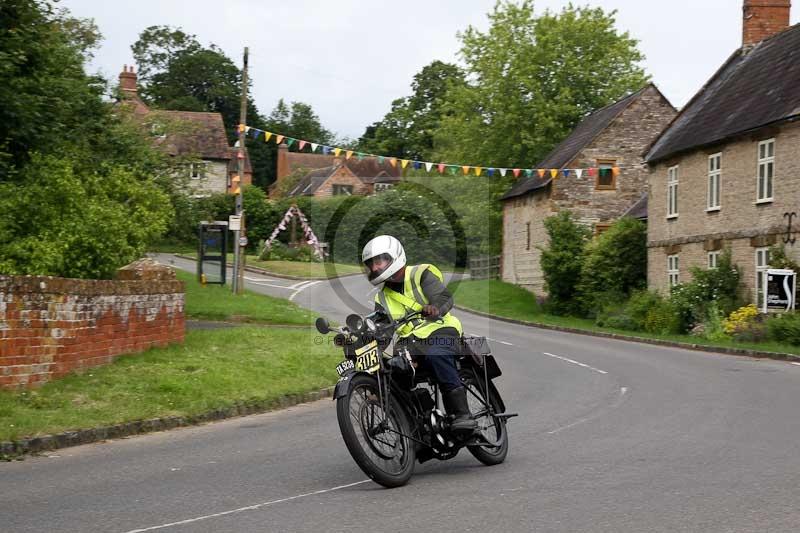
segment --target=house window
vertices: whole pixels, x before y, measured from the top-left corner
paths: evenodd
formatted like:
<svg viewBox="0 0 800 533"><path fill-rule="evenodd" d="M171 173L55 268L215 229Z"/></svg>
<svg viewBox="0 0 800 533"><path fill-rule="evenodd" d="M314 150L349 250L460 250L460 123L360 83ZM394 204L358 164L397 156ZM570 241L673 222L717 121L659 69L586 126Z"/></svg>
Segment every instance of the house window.
<svg viewBox="0 0 800 533"><path fill-rule="evenodd" d="M598 172L596 182L596 190L614 190L616 187L616 178L614 174L614 169L616 166L616 160L609 159L597 160Z"/></svg>
<svg viewBox="0 0 800 533"><path fill-rule="evenodd" d="M601 235L608 230L611 226L611 224L605 223L597 223L599 224L595 224L594 233L596 237Z"/></svg>
<svg viewBox="0 0 800 533"><path fill-rule="evenodd" d="M190 163L188 168L189 172L189 177L192 179L201 179L205 176L206 164L205 162L200 162L196 163Z"/></svg>
<svg viewBox="0 0 800 533"><path fill-rule="evenodd" d="M667 256L667 271L670 288L678 285L679 281L679 256L676 254Z"/></svg>
<svg viewBox="0 0 800 533"><path fill-rule="evenodd" d="M673 166L668 169L667 192L667 218L674 218L678 216L678 188L679 166Z"/></svg>
<svg viewBox="0 0 800 533"><path fill-rule="evenodd" d="M712 251L708 253L708 269L717 269L719 262L719 258L721 254L721 251Z"/></svg>
<svg viewBox="0 0 800 533"><path fill-rule="evenodd" d="M393 188L393 184L389 183L376 183L374 187L375 192L381 192L392 189Z"/></svg>
<svg viewBox="0 0 800 533"><path fill-rule="evenodd" d="M719 210L721 206L720 200L721 182L721 160L722 154L720 153L709 156L708 176L707 207L707 211L712 211Z"/></svg>
<svg viewBox="0 0 800 533"><path fill-rule="evenodd" d="M353 186L351 185L334 184L332 192L334 196L343 195L349 196L353 194Z"/></svg>
<svg viewBox="0 0 800 533"><path fill-rule="evenodd" d="M756 276L756 303L760 310L763 302L765 282L765 274L769 267L769 263L770 259L769 254L769 248L766 247L762 248L757 248L755 252Z"/></svg>
<svg viewBox="0 0 800 533"><path fill-rule="evenodd" d="M775 138L758 143L758 169L757 192L757 202L769 202L773 200L773 184L775 161Z"/></svg>
<svg viewBox="0 0 800 533"><path fill-rule="evenodd" d="M527 224L526 222L526 232L527 236L526 247L526 251L530 251L531 237L531 229L530 227L531 225L529 221Z"/></svg>

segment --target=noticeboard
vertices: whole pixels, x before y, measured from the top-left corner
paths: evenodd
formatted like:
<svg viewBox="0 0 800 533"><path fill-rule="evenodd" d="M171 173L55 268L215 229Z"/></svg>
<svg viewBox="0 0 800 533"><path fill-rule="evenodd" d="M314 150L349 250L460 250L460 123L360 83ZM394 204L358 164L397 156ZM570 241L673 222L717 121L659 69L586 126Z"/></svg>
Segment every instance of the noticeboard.
<svg viewBox="0 0 800 533"><path fill-rule="evenodd" d="M764 286L765 288L763 301L761 307L762 312L786 312L794 310L796 306L796 272L792 270L780 269L769 269L764 272L765 281Z"/></svg>

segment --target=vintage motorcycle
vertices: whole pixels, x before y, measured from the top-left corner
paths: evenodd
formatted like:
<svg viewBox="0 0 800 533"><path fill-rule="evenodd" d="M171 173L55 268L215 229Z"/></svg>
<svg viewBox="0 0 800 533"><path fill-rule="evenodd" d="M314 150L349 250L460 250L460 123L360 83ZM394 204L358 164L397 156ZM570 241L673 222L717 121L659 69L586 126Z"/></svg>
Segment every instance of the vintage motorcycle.
<svg viewBox="0 0 800 533"><path fill-rule="evenodd" d="M441 395L436 381L414 362L407 347L396 344L393 356L386 350L397 328L407 323L422 323L420 312L410 313L397 321L381 311L364 317L355 314L347 316L345 327L333 328L325 318L317 318L316 327L321 334L335 332L334 343L344 349L345 359L336 368L340 376L334 392L334 399L337 403L337 418L345 444L356 463L374 481L386 487L398 487L407 483L413 472L415 461L422 463L431 459L447 460L455 457L464 446L480 461L488 466L504 462L508 452L507 420L517 414L505 412L505 405L492 380L502 374L484 337L465 336L461 340L462 352L457 361L462 382L466 388L470 410L477 423L477 429L470 436L460 436L450 432L451 418L440 409Z"/></svg>

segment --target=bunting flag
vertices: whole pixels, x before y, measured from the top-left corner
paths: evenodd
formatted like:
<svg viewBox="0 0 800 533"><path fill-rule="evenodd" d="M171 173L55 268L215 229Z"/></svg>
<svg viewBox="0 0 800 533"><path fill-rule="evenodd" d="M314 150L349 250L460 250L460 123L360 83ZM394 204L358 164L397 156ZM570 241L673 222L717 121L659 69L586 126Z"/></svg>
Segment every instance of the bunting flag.
<svg viewBox="0 0 800 533"><path fill-rule="evenodd" d="M418 170L424 167L429 174L435 166L439 174L444 174L446 170L451 175L455 176L460 168L464 176L470 175L473 170L476 177L485 174L489 177L493 177L495 172L499 172L500 176L506 177L508 170L512 170L514 178L519 178L521 174L529 178L536 173L542 179L549 170L551 178L557 179L561 176L568 178L573 171L577 179L581 179L585 173L592 178L598 173L598 167L590 167L585 169L577 168L548 169L532 168L516 168L512 169L487 166L466 165L428 162L410 159L403 159L360 152L350 149L329 146L262 130L241 124L235 129L239 133L250 134L253 138L257 138L263 133L264 142L269 142L274 138L276 144L280 145L285 141L288 148L296 142L298 151L303 151L306 146L310 146L310 152L315 153L319 148L324 155L329 155L332 151L337 158L343 152L348 160L355 154L359 161L366 157L377 159L378 164L383 164L388 157L391 166L396 168L399 159L401 167L404 171L410 163L413 169ZM610 171L614 177L618 177L622 167L615 166L608 169L601 169L606 175Z"/></svg>
<svg viewBox="0 0 800 533"><path fill-rule="evenodd" d="M326 255L325 251L308 223L307 219L297 206L292 205L285 214L282 220L275 228L269 238L265 240L260 257L264 257L266 253L270 250L273 243L280 232L285 230L293 217L297 217L300 221L304 237L307 244L313 247L315 255L322 261Z"/></svg>

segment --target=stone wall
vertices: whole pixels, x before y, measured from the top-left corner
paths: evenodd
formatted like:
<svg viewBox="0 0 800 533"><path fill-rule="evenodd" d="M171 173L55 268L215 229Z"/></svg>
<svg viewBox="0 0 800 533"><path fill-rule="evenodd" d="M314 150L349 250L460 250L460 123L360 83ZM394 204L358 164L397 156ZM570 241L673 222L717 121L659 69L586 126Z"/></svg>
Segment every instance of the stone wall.
<svg viewBox="0 0 800 533"><path fill-rule="evenodd" d="M176 280L171 270L144 262L121 270L117 280L84 280L39 276L0 276L0 388L35 387L74 371L109 363L120 354L140 352L152 347L183 342L185 330L184 315L184 283Z"/></svg>
<svg viewBox="0 0 800 533"><path fill-rule="evenodd" d="M648 239L649 255L648 283L651 288L663 291L667 290L666 254L679 254L680 281L690 281L689 269L694 266L706 268L708 248L713 245L732 249L732 259L744 271L743 282L751 295L755 285L755 250L781 241L787 227L786 212L800 212L800 134L800 125L795 123L778 128L769 128L724 144L684 154L651 166L648 210ZM775 138L775 172L773 180L773 201L757 202L758 142ZM721 153L720 208L707 211L709 155ZM667 173L669 168L678 165L678 217L667 218ZM786 247L787 253L796 259L800 258L800 242ZM800 230L800 221L795 217L793 227Z"/></svg>

